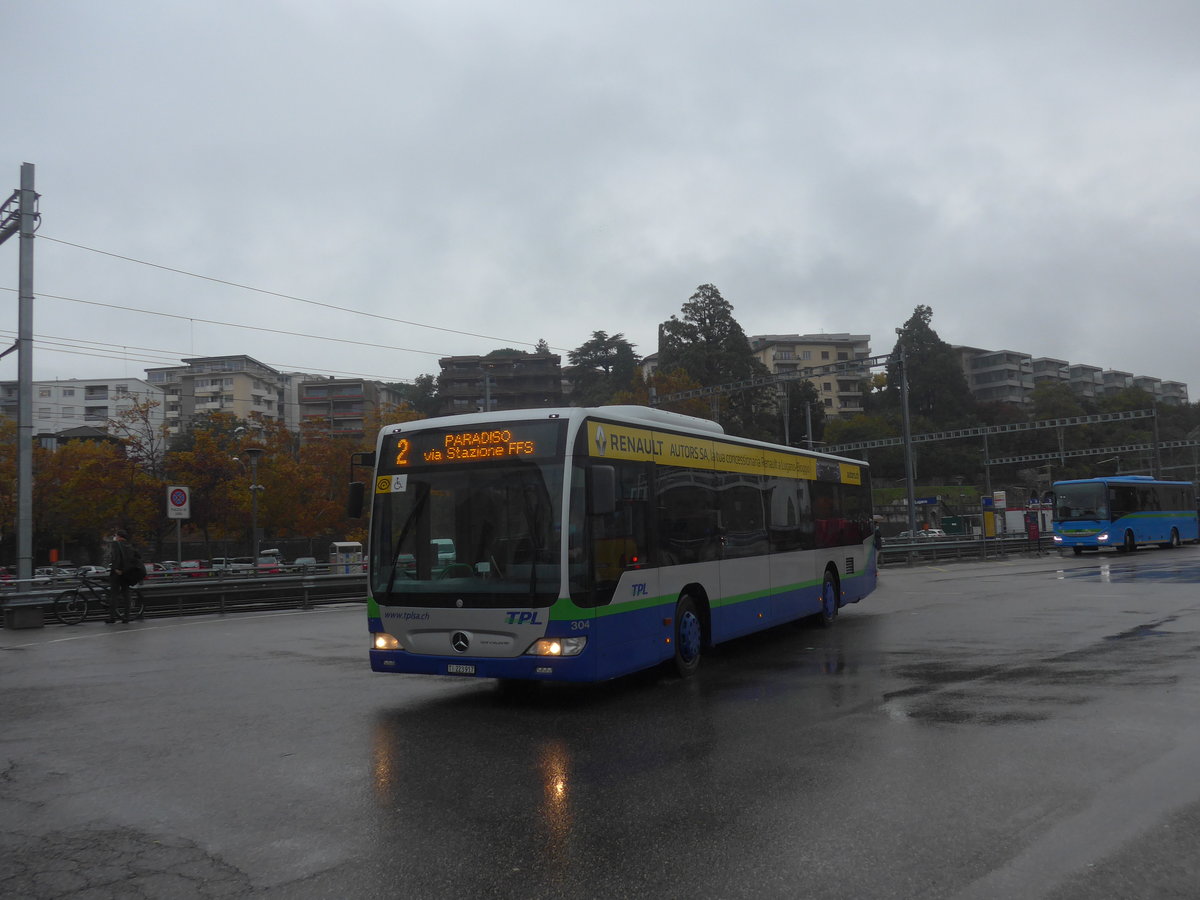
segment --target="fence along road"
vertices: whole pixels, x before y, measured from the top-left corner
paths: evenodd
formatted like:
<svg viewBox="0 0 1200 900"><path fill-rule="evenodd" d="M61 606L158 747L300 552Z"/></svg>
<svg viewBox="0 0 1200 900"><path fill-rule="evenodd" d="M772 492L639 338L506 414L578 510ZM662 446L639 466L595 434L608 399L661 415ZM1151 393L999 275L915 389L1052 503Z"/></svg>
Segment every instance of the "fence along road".
<svg viewBox="0 0 1200 900"><path fill-rule="evenodd" d="M136 589L142 596L146 617L177 616L271 609L306 608L321 604L366 602L366 574L289 574L236 577L199 570L209 577L150 577ZM46 585L37 585L34 590L21 591L16 584L0 596L5 628L28 628L57 623L53 610L54 599L78 583L76 579L65 578ZM90 609L90 618L95 621L106 615L102 609Z"/></svg>

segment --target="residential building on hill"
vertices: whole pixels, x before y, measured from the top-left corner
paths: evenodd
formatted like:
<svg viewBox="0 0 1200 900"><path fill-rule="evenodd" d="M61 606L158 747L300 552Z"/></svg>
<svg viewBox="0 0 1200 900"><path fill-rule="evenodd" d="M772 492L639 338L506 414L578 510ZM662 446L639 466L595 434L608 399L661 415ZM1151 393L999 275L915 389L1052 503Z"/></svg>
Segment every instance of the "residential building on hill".
<svg viewBox="0 0 1200 900"><path fill-rule="evenodd" d="M1131 387L1139 387L1158 401L1170 404L1188 403L1187 385L1180 382L1165 381L1149 376L1136 376L1132 373L1069 362L1053 358L1033 358L1019 351L986 349L957 345L952 348L957 352L971 393L980 401L1025 404L1031 401L1033 390L1036 385L1049 382L1067 384L1079 397L1091 400L1114 394Z"/></svg>
<svg viewBox="0 0 1200 900"><path fill-rule="evenodd" d="M821 334L755 335L748 338L753 353L772 374L781 374L851 362L871 356L869 335L837 334ZM869 374L866 370L815 374L810 380L814 386L827 416L846 417L860 413L862 409L861 381Z"/></svg>
<svg viewBox="0 0 1200 900"><path fill-rule="evenodd" d="M388 407L398 406L403 400L401 393L388 385L361 379L328 377L321 379L312 378L300 382L298 397L300 422L316 424L326 433L334 436L363 437L373 416Z"/></svg>
<svg viewBox="0 0 1200 900"><path fill-rule="evenodd" d="M484 356L454 356L440 359L437 394L440 415L452 415L480 411L561 406L564 402L560 355L514 351L500 351Z"/></svg>

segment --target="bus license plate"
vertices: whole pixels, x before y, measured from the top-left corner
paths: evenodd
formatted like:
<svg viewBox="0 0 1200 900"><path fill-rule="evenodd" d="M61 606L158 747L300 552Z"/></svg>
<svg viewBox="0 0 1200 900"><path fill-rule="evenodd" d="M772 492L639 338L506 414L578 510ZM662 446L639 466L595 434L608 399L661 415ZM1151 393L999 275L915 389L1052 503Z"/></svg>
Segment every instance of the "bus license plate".
<svg viewBox="0 0 1200 900"><path fill-rule="evenodd" d="M447 664L447 674L474 675L476 670L475 665L471 664Z"/></svg>

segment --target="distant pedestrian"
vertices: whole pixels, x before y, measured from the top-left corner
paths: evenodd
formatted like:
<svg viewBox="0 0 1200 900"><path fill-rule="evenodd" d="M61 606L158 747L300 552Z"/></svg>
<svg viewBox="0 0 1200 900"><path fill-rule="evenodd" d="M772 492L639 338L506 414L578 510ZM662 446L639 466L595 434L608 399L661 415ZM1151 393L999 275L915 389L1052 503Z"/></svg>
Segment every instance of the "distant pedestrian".
<svg viewBox="0 0 1200 900"><path fill-rule="evenodd" d="M128 533L122 529L116 529L111 537L110 552L110 602L107 623L114 623L118 614L123 622L128 624L130 609L130 586L133 582L131 576L138 561L138 554L128 539Z"/></svg>

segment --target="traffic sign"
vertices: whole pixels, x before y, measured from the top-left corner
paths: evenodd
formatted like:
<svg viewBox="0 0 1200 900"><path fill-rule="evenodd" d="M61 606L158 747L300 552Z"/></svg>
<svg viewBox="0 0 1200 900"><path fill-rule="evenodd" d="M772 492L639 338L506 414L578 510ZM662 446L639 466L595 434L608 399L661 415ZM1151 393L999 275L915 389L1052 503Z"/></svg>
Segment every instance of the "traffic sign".
<svg viewBox="0 0 1200 900"><path fill-rule="evenodd" d="M190 519L190 488L185 486L167 486L167 514L169 519Z"/></svg>

